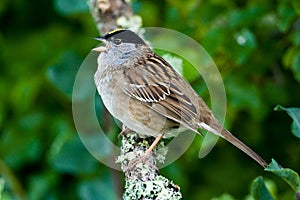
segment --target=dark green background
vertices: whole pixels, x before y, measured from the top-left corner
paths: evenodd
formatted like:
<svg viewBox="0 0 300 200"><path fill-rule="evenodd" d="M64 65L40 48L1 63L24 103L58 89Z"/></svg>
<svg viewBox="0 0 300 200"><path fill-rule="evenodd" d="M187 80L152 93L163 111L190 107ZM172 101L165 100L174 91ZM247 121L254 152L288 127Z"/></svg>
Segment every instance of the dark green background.
<svg viewBox="0 0 300 200"><path fill-rule="evenodd" d="M108 168L95 160L85 149L79 139L73 123L71 104L71 97L74 77L81 63L92 48L99 44L92 37L99 35L85 1L75 0L32 1L10 0L1 0L0 5L0 174L6 181L2 195L4 199L15 199L24 191L29 199L116 199L121 192L117 184L122 184L122 174ZM133 1L132 5L134 12L142 17L144 26L165 27L179 31L197 40L210 54L221 72L224 81L228 101L227 106L226 127L269 162L274 158L282 165L300 172L300 149L299 140L290 133L291 120L286 113L272 111L277 104L287 107L300 107L300 4L298 0L268 1L253 0L249 1L235 0L193 1L189 0L149 1ZM210 199L224 195L221 199L247 199L251 182L258 176L264 176L277 199L288 200L295 198L292 190L277 177L266 172L239 150L221 139L211 153L203 159L197 158L201 140L199 135L189 149L179 160L161 171L163 175L171 179L180 186L185 199ZM192 86L208 101L209 97L201 80L195 79ZM102 106L98 104L100 122L112 120ZM108 127L111 140L119 143L116 136L119 130ZM245 45L238 45L237 37L242 37L246 39ZM18 188L20 184L23 189Z"/></svg>

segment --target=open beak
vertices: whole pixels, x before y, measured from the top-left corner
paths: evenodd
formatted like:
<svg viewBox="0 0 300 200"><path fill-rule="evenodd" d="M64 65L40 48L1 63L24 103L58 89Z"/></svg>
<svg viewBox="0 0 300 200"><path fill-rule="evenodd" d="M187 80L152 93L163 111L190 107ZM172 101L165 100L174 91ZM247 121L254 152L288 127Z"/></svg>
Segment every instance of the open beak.
<svg viewBox="0 0 300 200"><path fill-rule="evenodd" d="M92 51L101 52L99 53L106 51L108 48L107 41L102 37L96 37L95 39L102 42L106 43L106 44L105 48L104 46L100 46L92 49Z"/></svg>

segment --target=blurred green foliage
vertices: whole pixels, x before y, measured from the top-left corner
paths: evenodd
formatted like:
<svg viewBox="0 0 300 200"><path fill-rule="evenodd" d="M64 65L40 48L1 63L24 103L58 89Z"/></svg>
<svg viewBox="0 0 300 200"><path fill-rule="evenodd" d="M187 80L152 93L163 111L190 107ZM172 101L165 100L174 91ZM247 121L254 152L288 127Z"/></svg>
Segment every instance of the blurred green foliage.
<svg viewBox="0 0 300 200"><path fill-rule="evenodd" d="M101 164L89 154L80 141L73 123L71 97L74 78L81 63L92 48L98 44L93 38L98 33L85 1L74 0L22 1L1 0L0 5L0 164L0 195L4 199L21 199L26 196L30 199L118 199L122 192L118 185L122 183L121 174ZM288 166L298 172L300 171L299 142L290 132L291 119L282 112L274 112L273 108L278 104L288 107L300 107L300 4L298 0L266 1L253 0L247 1L238 0L188 1L170 0L161 1L133 0L132 6L135 13L142 16L144 25L170 28L186 34L198 41L211 55L221 72L225 84L228 101L226 123L226 127L268 161L273 157L282 165ZM274 194L276 199L285 200L296 199L293 191L273 175L266 173L259 166L238 150L221 140L208 156L200 160L198 154L201 138L197 137L187 152L173 164L161 170L162 174L179 184L185 199L254 199L253 187L259 187L263 194L269 197L266 189L270 185L277 185ZM208 102L209 96L201 79L194 78L193 86ZM106 112L102 112L98 115L100 122L105 121L107 128L115 124ZM256 178L261 175L272 181L265 185L260 178ZM99 102L97 110L104 110ZM250 188L251 183L255 178L255 185Z"/></svg>

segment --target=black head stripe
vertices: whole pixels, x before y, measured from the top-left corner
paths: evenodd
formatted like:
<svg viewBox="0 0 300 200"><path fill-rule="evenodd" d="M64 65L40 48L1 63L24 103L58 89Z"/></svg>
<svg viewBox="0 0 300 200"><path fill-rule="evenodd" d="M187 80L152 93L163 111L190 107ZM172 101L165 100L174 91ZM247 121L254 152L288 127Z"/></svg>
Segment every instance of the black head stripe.
<svg viewBox="0 0 300 200"><path fill-rule="evenodd" d="M138 35L133 32L129 30L122 29L119 29L112 31L103 36L104 39L108 40L119 39L124 43L144 44L146 43L138 36Z"/></svg>
<svg viewBox="0 0 300 200"><path fill-rule="evenodd" d="M107 40L115 35L120 33L126 31L126 29L117 29L112 31L111 31L106 34L103 36L101 37Z"/></svg>

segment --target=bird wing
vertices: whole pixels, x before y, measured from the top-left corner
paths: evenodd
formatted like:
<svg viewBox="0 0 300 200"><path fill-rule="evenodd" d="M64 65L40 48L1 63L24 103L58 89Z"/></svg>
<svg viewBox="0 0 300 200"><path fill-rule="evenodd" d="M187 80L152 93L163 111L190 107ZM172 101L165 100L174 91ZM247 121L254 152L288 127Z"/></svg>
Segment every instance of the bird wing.
<svg viewBox="0 0 300 200"><path fill-rule="evenodd" d="M155 54L150 55L152 56L143 57L136 67L124 69L124 85L123 89L126 94L144 103L157 112L180 124L184 124L189 128L195 131L197 131L195 120L197 122L197 110L191 97L186 95L187 91L182 90L192 90L192 95L194 92L190 85L187 84L185 80L181 78L179 74L162 58ZM188 87L182 87L182 85L188 85ZM196 94L195 98L200 98ZM199 99L194 99L197 103Z"/></svg>

